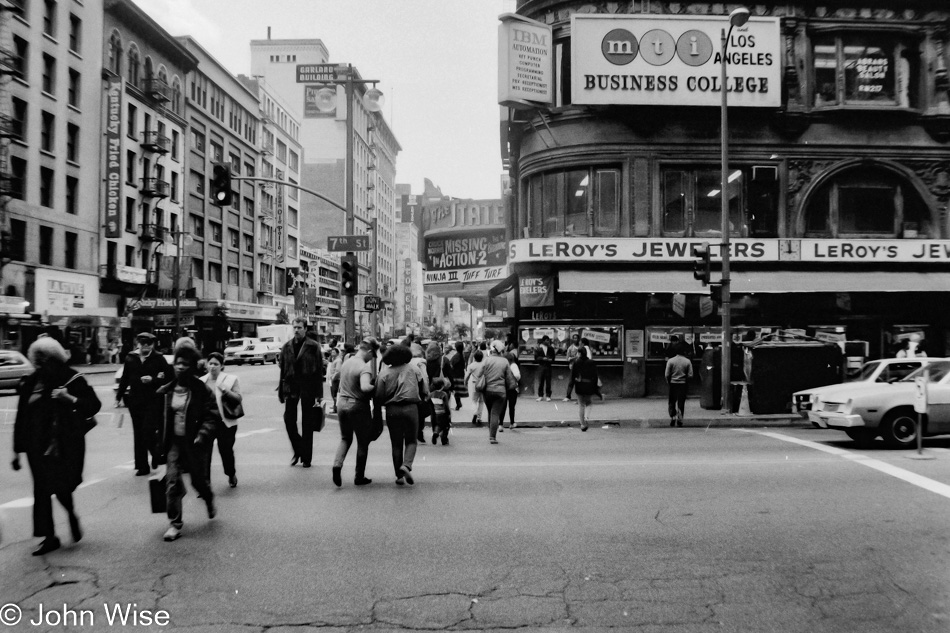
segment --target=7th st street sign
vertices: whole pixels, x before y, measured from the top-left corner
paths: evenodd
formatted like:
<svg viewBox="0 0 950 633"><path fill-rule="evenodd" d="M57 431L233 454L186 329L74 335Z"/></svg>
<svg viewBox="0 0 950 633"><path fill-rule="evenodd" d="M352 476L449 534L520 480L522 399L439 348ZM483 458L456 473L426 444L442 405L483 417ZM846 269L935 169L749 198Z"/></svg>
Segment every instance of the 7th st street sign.
<svg viewBox="0 0 950 633"><path fill-rule="evenodd" d="M332 252L343 252L366 251L370 251L370 241L368 235L345 235L343 236L328 236L328 250Z"/></svg>

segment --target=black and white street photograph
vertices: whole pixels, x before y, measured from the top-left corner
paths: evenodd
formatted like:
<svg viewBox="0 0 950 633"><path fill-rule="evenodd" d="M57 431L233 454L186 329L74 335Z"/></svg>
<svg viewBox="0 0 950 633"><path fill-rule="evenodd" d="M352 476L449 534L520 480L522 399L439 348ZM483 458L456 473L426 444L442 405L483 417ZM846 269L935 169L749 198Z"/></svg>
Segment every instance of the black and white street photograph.
<svg viewBox="0 0 950 633"><path fill-rule="evenodd" d="M310 633L344 631L551 631L671 633L947 633L950 629L950 8L946 0L763 0L756 3L624 0L0 0L0 632Z"/></svg>

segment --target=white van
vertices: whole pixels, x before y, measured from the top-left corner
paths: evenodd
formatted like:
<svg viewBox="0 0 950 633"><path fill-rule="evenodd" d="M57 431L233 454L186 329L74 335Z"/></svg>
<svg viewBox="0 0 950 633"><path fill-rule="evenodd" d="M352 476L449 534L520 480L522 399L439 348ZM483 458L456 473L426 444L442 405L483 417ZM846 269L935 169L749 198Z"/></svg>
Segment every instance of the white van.
<svg viewBox="0 0 950 633"><path fill-rule="evenodd" d="M246 337L244 338L231 339L227 343L224 350L224 363L226 364L230 362L241 362L236 355L239 352L249 349L253 345L263 342L257 338Z"/></svg>

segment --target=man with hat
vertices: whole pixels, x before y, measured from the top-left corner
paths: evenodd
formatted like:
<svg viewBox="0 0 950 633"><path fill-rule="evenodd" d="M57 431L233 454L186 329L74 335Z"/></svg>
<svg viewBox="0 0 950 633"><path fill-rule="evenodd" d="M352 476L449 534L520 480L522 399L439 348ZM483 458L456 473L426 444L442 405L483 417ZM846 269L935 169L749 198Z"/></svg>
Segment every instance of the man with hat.
<svg viewBox="0 0 950 633"><path fill-rule="evenodd" d="M156 467L163 458L159 444L158 437L163 411L163 397L157 394L158 388L173 380L173 372L164 357L155 351L156 336L149 332L141 332L135 337L139 347L138 353L131 353L127 355L116 396L116 407L123 401L128 407L133 427L135 470L137 476L149 475L150 471L148 458L151 453L151 466Z"/></svg>

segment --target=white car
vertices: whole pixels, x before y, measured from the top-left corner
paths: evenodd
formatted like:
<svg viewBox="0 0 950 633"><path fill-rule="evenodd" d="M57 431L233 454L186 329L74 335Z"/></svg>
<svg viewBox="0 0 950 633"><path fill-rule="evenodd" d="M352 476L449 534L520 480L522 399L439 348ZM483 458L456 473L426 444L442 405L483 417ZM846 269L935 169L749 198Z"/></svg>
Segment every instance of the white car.
<svg viewBox="0 0 950 633"><path fill-rule="evenodd" d="M880 435L890 448L911 448L916 445L918 415L914 407L918 391L915 378L926 374L928 413L923 416L923 436L950 434L950 359L932 360L926 365L898 382L849 384L847 389L820 396L807 416L817 427L844 431L851 439L860 443L869 442Z"/></svg>
<svg viewBox="0 0 950 633"><path fill-rule="evenodd" d="M253 364L258 362L262 364L269 362L277 364L281 347L275 344L262 342L253 344L242 350L235 352L232 357L232 362Z"/></svg>
<svg viewBox="0 0 950 633"><path fill-rule="evenodd" d="M223 354L224 360L224 364L228 364L230 362L239 362L236 357L237 353L248 349L253 345L263 342L257 338L245 337L229 340L226 345Z"/></svg>
<svg viewBox="0 0 950 633"><path fill-rule="evenodd" d="M904 358L893 358L876 360L865 363L856 377L848 382L822 386L799 391L793 394L793 408L805 419L819 397L833 394L839 391L845 390L857 383L888 383L897 381L923 366L934 361L946 359L938 358L919 357L910 359Z"/></svg>

